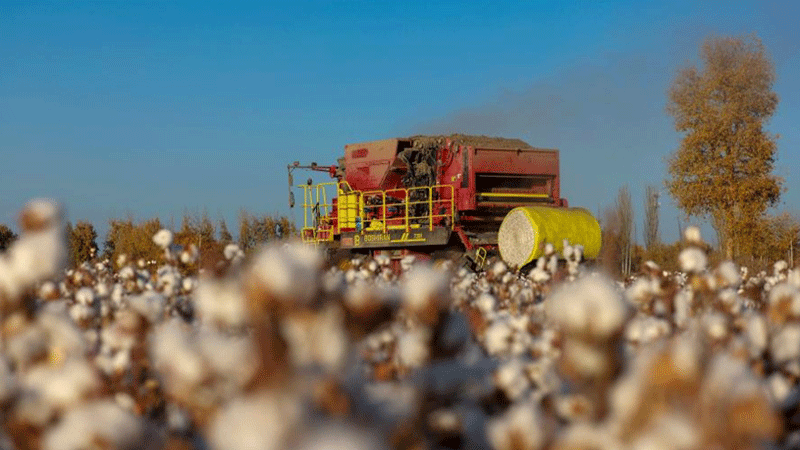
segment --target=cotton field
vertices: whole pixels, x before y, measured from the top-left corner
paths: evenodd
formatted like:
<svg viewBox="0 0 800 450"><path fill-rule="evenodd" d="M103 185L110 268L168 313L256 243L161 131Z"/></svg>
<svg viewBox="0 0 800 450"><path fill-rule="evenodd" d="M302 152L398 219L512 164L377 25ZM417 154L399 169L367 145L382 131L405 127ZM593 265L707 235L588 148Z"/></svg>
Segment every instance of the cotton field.
<svg viewBox="0 0 800 450"><path fill-rule="evenodd" d="M274 244L246 257L234 244L225 249L225 258L215 269L188 275L184 269L198 258L196 250L173 251L171 231L161 230L152 238L165 252L155 266L139 261L103 261L66 271L62 212L52 201L33 201L20 214L21 237L0 257L0 403L3 449L343 449L352 450L385 448L606 449L793 448L800 446L800 271L779 260L771 273L752 274L730 262L709 268L700 231L689 228L680 258L682 273L666 273L653 264L624 286L581 263L581 248L566 247L562 256L549 249L531 270L519 274L495 259L480 274L448 263L433 266L406 258L402 275L392 272L388 258L356 258L332 267L315 248L293 243Z"/></svg>

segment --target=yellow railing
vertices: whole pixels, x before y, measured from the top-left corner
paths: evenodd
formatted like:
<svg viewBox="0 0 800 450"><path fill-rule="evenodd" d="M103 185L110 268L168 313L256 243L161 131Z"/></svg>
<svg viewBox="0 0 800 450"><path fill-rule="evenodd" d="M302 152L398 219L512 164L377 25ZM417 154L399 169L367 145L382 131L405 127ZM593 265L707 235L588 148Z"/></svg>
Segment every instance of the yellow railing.
<svg viewBox="0 0 800 450"><path fill-rule="evenodd" d="M299 185L304 191L304 225L301 231L304 242L317 243L332 241L335 234L340 234L343 230L360 232L402 230L407 231L424 227L433 230L434 225L445 226L452 230L454 219L454 188L450 185L439 185L387 190L361 191L353 190L347 182L329 182L316 185ZM338 196L334 218L333 200L328 204L327 189L335 188Z"/></svg>

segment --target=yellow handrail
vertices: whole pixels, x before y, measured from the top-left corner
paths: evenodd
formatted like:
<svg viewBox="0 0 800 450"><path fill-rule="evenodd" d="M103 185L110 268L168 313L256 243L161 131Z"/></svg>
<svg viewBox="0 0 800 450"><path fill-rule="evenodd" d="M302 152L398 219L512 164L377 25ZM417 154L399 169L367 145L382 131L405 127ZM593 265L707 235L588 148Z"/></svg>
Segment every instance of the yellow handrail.
<svg viewBox="0 0 800 450"><path fill-rule="evenodd" d="M390 229L400 228L407 232L427 221L427 229L433 231L435 222L453 229L455 207L453 185L440 185L367 191L363 192L352 189L346 181L321 183L314 185L299 185L304 191L304 225L301 231L304 242L317 243L333 240L335 234L340 234L343 229L353 229L362 233L369 229L381 231L385 233ZM333 199L329 202L326 190L331 187L337 188L338 206L333 218ZM403 209L401 217L388 216L389 206ZM415 205L426 205L426 212L419 214L411 211ZM410 200L415 192L424 192L424 200ZM400 199L397 203L387 203L387 198ZM389 225L390 220L399 220L402 224ZM371 221L370 228L366 226L367 221ZM373 222L380 219L380 225Z"/></svg>

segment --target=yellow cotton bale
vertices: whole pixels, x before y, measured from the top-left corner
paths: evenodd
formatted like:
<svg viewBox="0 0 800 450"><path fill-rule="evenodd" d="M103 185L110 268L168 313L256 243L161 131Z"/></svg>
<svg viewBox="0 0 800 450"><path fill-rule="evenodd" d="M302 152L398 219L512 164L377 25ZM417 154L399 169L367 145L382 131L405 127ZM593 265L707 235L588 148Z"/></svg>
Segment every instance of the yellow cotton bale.
<svg viewBox="0 0 800 450"><path fill-rule="evenodd" d="M582 208L560 208L541 206L515 207L504 219L498 232L498 246L502 259L512 267L521 267L542 255L545 243L551 243L560 254L563 250L564 239L571 245L582 245L586 259L594 259L599 255L601 244L601 230L599 224L589 211Z"/></svg>

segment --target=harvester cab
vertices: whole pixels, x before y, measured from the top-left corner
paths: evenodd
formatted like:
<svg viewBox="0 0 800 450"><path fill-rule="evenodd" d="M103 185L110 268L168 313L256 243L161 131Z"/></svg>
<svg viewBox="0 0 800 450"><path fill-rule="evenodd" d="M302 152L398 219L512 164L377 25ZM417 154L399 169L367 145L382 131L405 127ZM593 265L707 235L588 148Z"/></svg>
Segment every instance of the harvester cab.
<svg viewBox="0 0 800 450"><path fill-rule="evenodd" d="M338 158L338 165L324 166L295 163L288 165L290 192L290 207L294 205L293 186L303 190L303 226L301 230L303 241L330 249L366 253L386 253L396 260L411 252L431 255L440 252L473 254L473 261L484 260L487 253L499 253L510 266L521 268L542 254L545 243L552 243L559 251L565 240L571 244L583 246L585 258L596 258L600 249L600 228L593 216L582 208L568 208L567 201L560 196L559 150L535 148L520 140L479 136L453 135L448 136L418 136L345 145L344 158ZM326 172L335 181L294 185L292 173L296 169Z"/></svg>

